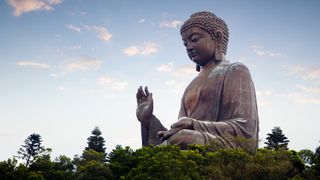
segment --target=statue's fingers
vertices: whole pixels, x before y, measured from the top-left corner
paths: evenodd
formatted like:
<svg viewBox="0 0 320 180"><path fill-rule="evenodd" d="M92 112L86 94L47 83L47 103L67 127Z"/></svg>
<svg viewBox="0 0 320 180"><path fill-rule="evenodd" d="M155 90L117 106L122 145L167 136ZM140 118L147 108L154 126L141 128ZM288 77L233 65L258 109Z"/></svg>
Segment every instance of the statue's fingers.
<svg viewBox="0 0 320 180"><path fill-rule="evenodd" d="M141 85L138 89L138 90L136 94L137 103L140 104L141 102L142 92L141 94L142 90L142 86Z"/></svg>
<svg viewBox="0 0 320 180"><path fill-rule="evenodd" d="M149 96L149 93L150 95L147 85L145 88L145 92L146 96Z"/></svg>
<svg viewBox="0 0 320 180"><path fill-rule="evenodd" d="M179 121L171 125L171 127L172 129L180 126L181 125L181 121Z"/></svg>
<svg viewBox="0 0 320 180"><path fill-rule="evenodd" d="M165 140L169 138L181 129L175 128L175 129L171 129L163 135L162 141L163 140Z"/></svg>
<svg viewBox="0 0 320 180"><path fill-rule="evenodd" d="M158 138L162 138L167 131L159 131L157 134Z"/></svg>

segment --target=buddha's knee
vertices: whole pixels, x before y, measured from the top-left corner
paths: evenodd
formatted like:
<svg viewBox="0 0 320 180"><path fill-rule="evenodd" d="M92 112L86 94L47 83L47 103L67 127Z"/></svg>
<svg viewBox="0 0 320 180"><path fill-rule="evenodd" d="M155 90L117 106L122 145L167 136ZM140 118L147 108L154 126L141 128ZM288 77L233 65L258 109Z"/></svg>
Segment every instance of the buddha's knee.
<svg viewBox="0 0 320 180"><path fill-rule="evenodd" d="M179 145L181 149L187 149L189 144L202 144L202 146L205 142L205 140L203 134L197 131L184 129L177 132L177 133L173 135L168 139L168 143L171 144Z"/></svg>

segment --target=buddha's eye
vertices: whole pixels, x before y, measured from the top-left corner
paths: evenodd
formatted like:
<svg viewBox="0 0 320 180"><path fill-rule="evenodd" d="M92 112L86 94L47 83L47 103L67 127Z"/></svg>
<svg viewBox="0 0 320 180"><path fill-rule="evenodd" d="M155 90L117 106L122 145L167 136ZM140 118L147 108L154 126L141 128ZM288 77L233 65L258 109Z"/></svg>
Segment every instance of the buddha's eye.
<svg viewBox="0 0 320 180"><path fill-rule="evenodd" d="M193 38L192 37L191 42L198 42L200 38Z"/></svg>
<svg viewBox="0 0 320 180"><path fill-rule="evenodd" d="M199 34L194 34L190 37L190 41L195 43L196 42L197 42L203 37Z"/></svg>

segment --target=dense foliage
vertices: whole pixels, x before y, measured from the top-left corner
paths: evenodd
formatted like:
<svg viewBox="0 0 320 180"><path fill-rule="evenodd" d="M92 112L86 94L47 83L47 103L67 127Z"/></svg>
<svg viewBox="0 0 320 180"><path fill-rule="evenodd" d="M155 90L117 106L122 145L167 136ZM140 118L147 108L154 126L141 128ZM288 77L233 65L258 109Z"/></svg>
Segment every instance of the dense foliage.
<svg viewBox="0 0 320 180"><path fill-rule="evenodd" d="M30 135L25 141L25 143L19 151L20 158L27 162L19 164L15 158L0 162L0 180L18 180L31 179L40 180L44 179L53 180L59 179L66 180L72 179L87 180L122 179L210 179L262 179L320 179L320 145L314 152L310 150L306 149L297 152L293 150L288 150L287 145L272 146L273 148L268 147L255 150L251 149L235 148L222 148L221 144L213 142L207 146L195 145L190 145L188 150L180 150L178 146L171 145L163 146L147 146L133 151L130 147L117 146L109 154L105 153L104 140L101 136L100 130L96 127L92 132L93 136L88 137L88 147L84 148L82 155L77 155L72 159L66 156L62 155L52 160L51 155L51 149L42 147L40 135L34 134ZM235 138L234 140L244 147L252 142L248 140ZM284 137L281 130L277 129L275 134L279 137ZM273 136L271 133L269 137Z"/></svg>
<svg viewBox="0 0 320 180"><path fill-rule="evenodd" d="M75 156L73 160L63 155L51 161L50 153L44 154L40 156L28 167L23 164L18 164L16 159L10 159L0 162L0 175L1 179L102 179L263 179L316 179L320 178L320 154L314 153L312 163L306 164L299 155L302 153L291 150L278 149L280 150L260 149L253 153L249 153L243 149L225 149L208 146L193 145L187 150L183 151L177 146L169 145L171 146L147 146L134 151L131 148L118 146L110 152L106 160L103 153L92 150L85 150L81 157Z"/></svg>

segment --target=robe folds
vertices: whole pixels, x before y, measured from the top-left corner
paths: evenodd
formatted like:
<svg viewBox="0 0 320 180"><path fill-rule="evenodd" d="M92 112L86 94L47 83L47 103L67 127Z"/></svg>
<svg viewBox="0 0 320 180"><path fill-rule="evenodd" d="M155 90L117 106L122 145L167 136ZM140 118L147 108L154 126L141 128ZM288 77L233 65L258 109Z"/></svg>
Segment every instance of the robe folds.
<svg viewBox="0 0 320 180"><path fill-rule="evenodd" d="M231 64L227 61L221 61L218 65L199 73L199 75L193 79L186 89L181 100L181 105L179 114L179 118L186 117L192 118L193 124L193 131L199 132L202 134L205 143L209 143L214 140L220 142L226 147L236 147L240 145L236 143L229 137L236 137L245 138L253 141L252 148L257 148L258 142L259 121L255 90L248 67L240 63L233 63ZM149 126L141 125L142 139L142 145L154 144L156 145L162 143L157 137L157 132L160 131L167 130L155 116L153 115L150 120Z"/></svg>

